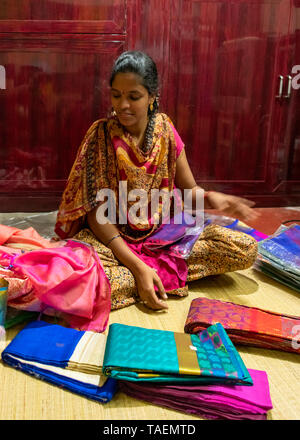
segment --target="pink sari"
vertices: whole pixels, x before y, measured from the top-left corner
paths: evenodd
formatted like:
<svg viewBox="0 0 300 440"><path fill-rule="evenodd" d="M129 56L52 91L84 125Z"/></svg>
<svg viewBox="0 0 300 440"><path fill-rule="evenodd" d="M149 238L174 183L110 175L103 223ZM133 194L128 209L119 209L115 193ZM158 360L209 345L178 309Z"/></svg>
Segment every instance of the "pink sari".
<svg viewBox="0 0 300 440"><path fill-rule="evenodd" d="M30 237L32 230L28 236L28 231L15 230L14 234L18 236L19 246L22 247L22 241L34 243L35 248L39 246L39 242L41 238L41 248L25 252L20 249L13 249L8 246L0 246L0 276L8 281L8 298L7 305L21 310L46 312L48 314L55 314L56 310L72 327L82 330L91 330L102 332L106 328L111 307L110 296L110 285L99 258L92 246L78 241L71 240L56 243L43 239L35 230L33 242ZM7 227L0 227L0 236L7 236Z"/></svg>

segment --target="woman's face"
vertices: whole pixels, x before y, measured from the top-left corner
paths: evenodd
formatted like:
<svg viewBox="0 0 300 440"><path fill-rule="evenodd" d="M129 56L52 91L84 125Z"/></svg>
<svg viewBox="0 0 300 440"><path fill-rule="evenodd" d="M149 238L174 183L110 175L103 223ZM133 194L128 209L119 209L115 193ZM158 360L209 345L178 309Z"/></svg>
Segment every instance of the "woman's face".
<svg viewBox="0 0 300 440"><path fill-rule="evenodd" d="M114 109L121 124L127 128L131 132L143 130L146 127L148 118L148 108L153 99L149 94L146 88L141 83L139 75L132 73L118 73L115 77L111 87L111 101L113 109Z"/></svg>

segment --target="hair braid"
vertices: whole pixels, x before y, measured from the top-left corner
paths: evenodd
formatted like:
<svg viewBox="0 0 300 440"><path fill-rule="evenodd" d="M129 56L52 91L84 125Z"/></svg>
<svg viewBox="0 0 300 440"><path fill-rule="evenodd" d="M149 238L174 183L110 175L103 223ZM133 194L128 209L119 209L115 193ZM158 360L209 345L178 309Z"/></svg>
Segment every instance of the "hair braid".
<svg viewBox="0 0 300 440"><path fill-rule="evenodd" d="M149 115L148 123L146 129L144 140L143 145L142 143L141 149L144 153L148 153L152 147L153 139L154 127L155 129L156 113L158 112L159 104L159 100L157 95L153 103L153 108L152 110L148 109L148 117Z"/></svg>

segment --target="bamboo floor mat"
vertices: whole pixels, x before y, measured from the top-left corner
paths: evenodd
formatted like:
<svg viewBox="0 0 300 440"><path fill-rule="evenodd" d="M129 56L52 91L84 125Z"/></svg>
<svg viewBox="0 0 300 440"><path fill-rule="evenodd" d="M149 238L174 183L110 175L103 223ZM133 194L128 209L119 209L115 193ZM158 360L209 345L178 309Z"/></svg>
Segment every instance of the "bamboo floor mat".
<svg viewBox="0 0 300 440"><path fill-rule="evenodd" d="M9 367L0 362L0 420L166 420L199 420L199 418L140 401L118 392L108 404L101 404L52 385ZM191 301L198 296L234 302L239 304L258 307L277 312L300 316L300 297L298 293L251 269L222 275L209 277L189 284L189 296L184 298L169 298L169 312L149 312L141 306L134 305L124 309L111 312L109 324L116 322L144 327L183 332L185 322ZM292 353L241 346L236 346L247 367L267 371L274 410L268 413L268 420L300 420L300 356ZM2 344L1 351L24 325L23 323L7 331L6 342Z"/></svg>

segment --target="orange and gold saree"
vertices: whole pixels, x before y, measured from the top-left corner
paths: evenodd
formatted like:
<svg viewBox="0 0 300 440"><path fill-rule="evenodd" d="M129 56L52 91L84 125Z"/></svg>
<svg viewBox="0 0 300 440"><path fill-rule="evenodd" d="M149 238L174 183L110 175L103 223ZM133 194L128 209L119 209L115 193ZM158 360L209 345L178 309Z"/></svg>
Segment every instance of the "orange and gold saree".
<svg viewBox="0 0 300 440"><path fill-rule="evenodd" d="M117 213L116 222L121 235L131 250L149 266L155 268L163 283L167 293L185 297L188 292L186 282L206 276L249 267L256 257L256 241L244 234L234 232L216 225L207 226L197 241L189 258L185 260L168 254L162 250L153 252L143 246L143 241L152 234L161 223L163 215L161 202L155 210L142 217L140 222L132 224L128 213L135 202L125 199L125 206L120 206L120 188L120 182L126 182L127 194L136 190L144 190L148 197L146 204L150 207L151 203L150 195L152 190L167 190L170 194L175 187L176 161L184 147L183 143L168 116L164 114L157 114L156 119L151 150L146 155L137 147L130 135L121 125L116 118L102 119L92 124L82 142L68 180L58 212L55 230L61 239L70 237L93 245L100 257L111 286L112 310L138 302L138 295L133 274L117 260L111 250L98 240L88 227L85 215L98 205L97 194L103 189L109 189L114 193ZM120 222L120 212L125 212L126 222Z"/></svg>

